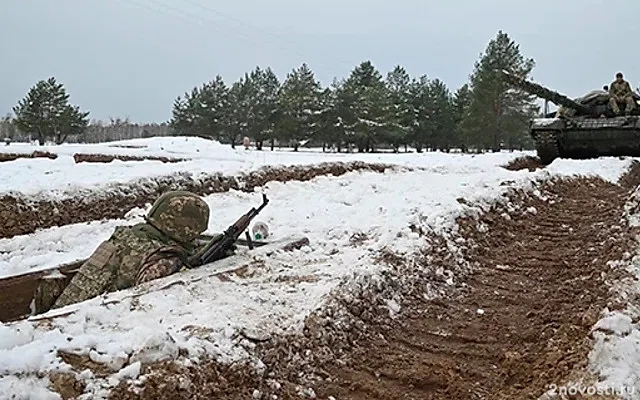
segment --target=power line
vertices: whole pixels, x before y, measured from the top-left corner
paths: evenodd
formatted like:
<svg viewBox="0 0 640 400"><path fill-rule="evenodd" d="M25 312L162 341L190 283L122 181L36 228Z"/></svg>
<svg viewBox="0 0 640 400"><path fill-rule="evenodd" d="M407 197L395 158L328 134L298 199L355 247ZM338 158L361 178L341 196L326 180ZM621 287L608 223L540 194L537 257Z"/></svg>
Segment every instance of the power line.
<svg viewBox="0 0 640 400"><path fill-rule="evenodd" d="M182 0L188 3L195 5L200 8L206 11L210 12L226 19L231 20L239 24L249 28L266 34L281 40L297 45L298 44L291 41L287 38L289 37L274 33L273 31L250 24L232 15L220 12L220 11L213 9L198 2L193 0Z"/></svg>
<svg viewBox="0 0 640 400"><path fill-rule="evenodd" d="M218 21L213 21L209 19L203 18L199 15L187 12L178 8L161 3L155 0L147 0L152 4L163 7L168 10L177 12L179 14L174 14L157 8L151 7L147 4L132 0L116 0L122 3L127 4L169 16L176 16L186 22L190 23L197 22L205 27L223 34L227 34L231 33L216 27L212 24ZM243 36L250 42L256 45L260 45L260 43L255 42L250 36L245 33L239 32L235 32L241 36Z"/></svg>
<svg viewBox="0 0 640 400"><path fill-rule="evenodd" d="M147 4L134 0L116 0L122 3L134 6L169 16L177 17L190 24L196 22L205 27L213 30L224 35L234 34L215 26L218 21L215 21L173 6L162 3L156 0L147 0L153 5L162 7L167 10L152 7ZM217 15L234 21L249 28L266 33L270 36L282 39L282 36L261 28L256 27L241 20L210 8L191 0L185 0L185 1L198 6ZM243 32L235 31L236 36L240 36L252 44L259 47L264 45L265 41L259 42L255 40L255 37ZM275 44L277 48L285 53L304 59L307 57L295 49L289 49L284 47L279 44ZM335 61L342 66L346 66L348 64L340 59ZM330 72L330 68L319 68L326 72ZM177 12L177 14L173 14L165 10Z"/></svg>
<svg viewBox="0 0 640 400"><path fill-rule="evenodd" d="M223 18L236 22L238 24L268 35L273 37L281 41L286 42L296 47L300 44L292 41L291 41L289 37L284 35L278 34L268 29L256 26L234 16L226 13L221 12L210 7L211 6L206 6L194 0L183 0L183 1L194 5L206 11L208 11ZM352 65L343 60L334 58L333 60L337 63L344 66L352 67ZM306 56L296 51L298 55L304 58Z"/></svg>

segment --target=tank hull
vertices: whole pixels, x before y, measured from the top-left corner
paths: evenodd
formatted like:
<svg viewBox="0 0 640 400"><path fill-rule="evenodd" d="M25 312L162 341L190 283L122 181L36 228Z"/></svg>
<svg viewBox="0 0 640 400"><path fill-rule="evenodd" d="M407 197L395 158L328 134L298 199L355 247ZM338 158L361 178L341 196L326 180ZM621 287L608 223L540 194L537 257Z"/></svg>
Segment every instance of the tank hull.
<svg viewBox="0 0 640 400"><path fill-rule="evenodd" d="M543 164L549 164L556 158L585 159L603 156L625 156L640 157L640 116L620 116L619 117L607 118L578 117L572 118L542 118L531 120L530 133L536 144L538 155Z"/></svg>

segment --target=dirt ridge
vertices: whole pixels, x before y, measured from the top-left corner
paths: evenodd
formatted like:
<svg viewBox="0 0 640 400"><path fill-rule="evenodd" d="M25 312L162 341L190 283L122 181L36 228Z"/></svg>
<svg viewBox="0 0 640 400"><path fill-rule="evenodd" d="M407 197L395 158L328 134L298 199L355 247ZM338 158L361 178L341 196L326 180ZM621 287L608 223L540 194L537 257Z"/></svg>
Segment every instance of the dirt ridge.
<svg viewBox="0 0 640 400"><path fill-rule="evenodd" d="M518 157L510 161L502 167L508 170L515 171L526 169L531 172L532 172L538 169L545 168L538 157L530 156L521 156L523 157Z"/></svg>
<svg viewBox="0 0 640 400"><path fill-rule="evenodd" d="M18 194L0 194L0 238L5 238L32 233L39 229L98 220L123 218L131 209L151 203L162 193L168 190L188 190L203 195L230 191L231 189L249 192L270 182L305 181L321 176L330 175L337 176L356 171L366 171L383 173L400 167L389 164L354 161L352 162L328 162L311 165L277 166L266 166L254 171L233 176L216 173L207 174L203 177L195 177L187 172L181 172L167 176L141 179L133 182L111 184L107 188L82 190L72 197L61 199L34 199Z"/></svg>
<svg viewBox="0 0 640 400"><path fill-rule="evenodd" d="M31 153L0 153L0 162L5 162L14 161L21 158L33 159L34 158L40 158L57 159L58 155L57 154L44 151L34 151Z"/></svg>
<svg viewBox="0 0 640 400"><path fill-rule="evenodd" d="M175 163L187 161L189 159L160 156L146 156L124 155L117 155L93 153L74 153L73 157L75 164L84 163L109 163L115 160L124 161L160 161L164 163Z"/></svg>

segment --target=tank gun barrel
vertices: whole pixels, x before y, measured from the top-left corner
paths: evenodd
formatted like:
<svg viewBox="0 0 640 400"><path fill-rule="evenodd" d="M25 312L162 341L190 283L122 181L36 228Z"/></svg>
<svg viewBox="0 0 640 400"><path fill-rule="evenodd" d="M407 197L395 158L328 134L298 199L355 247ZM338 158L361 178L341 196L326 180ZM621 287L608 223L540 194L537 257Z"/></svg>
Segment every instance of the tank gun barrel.
<svg viewBox="0 0 640 400"><path fill-rule="evenodd" d="M564 95L549 89L539 84L532 82L503 70L499 70L499 71L507 82L513 86L535 95L543 99L548 100L559 106L564 106L575 110L584 114L591 114L592 110L586 106L578 103Z"/></svg>

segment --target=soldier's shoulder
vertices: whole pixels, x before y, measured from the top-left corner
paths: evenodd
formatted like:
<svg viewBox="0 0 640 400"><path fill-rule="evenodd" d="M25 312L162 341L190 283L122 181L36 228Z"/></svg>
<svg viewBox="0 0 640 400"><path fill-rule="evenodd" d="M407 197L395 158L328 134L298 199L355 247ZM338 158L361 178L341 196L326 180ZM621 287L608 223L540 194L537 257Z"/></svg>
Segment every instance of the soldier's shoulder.
<svg viewBox="0 0 640 400"><path fill-rule="evenodd" d="M134 234L132 231L132 227L130 226L119 226L115 228L115 229L109 240L113 242L118 242L125 241L134 236Z"/></svg>
<svg viewBox="0 0 640 400"><path fill-rule="evenodd" d="M154 246L161 243L145 231L143 227L139 226L140 225L128 226L123 226L116 228L110 240L114 243L122 247L140 247L144 245L152 245Z"/></svg>

